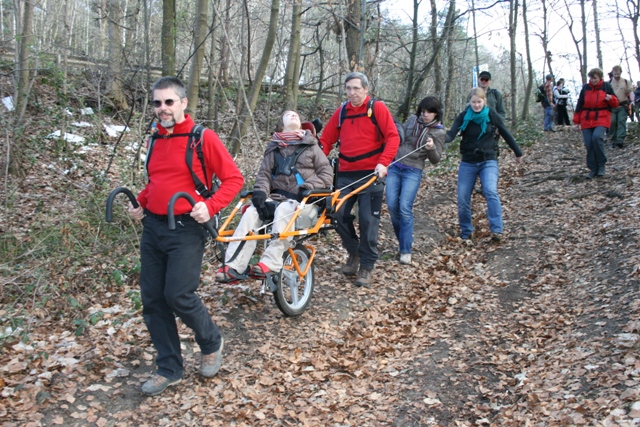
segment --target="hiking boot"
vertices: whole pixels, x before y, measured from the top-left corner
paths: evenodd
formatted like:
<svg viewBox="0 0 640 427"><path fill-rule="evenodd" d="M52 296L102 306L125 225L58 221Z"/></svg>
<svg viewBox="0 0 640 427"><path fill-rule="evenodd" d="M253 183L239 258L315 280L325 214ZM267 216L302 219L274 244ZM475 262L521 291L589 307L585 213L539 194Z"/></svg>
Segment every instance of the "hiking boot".
<svg viewBox="0 0 640 427"><path fill-rule="evenodd" d="M401 253L399 259L399 263L405 265L411 265L411 253Z"/></svg>
<svg viewBox="0 0 640 427"><path fill-rule="evenodd" d="M620 139L618 139L616 143L617 147L622 148L624 147L624 141Z"/></svg>
<svg viewBox="0 0 640 427"><path fill-rule="evenodd" d="M181 382L181 378L179 378L172 380L158 374L154 374L149 380L144 383L141 390L145 395L150 396L154 396L159 394L163 392L169 386L177 384Z"/></svg>
<svg viewBox="0 0 640 427"><path fill-rule="evenodd" d="M599 167L597 172L597 176L604 176L605 174L605 166L600 166L602 167Z"/></svg>
<svg viewBox="0 0 640 427"><path fill-rule="evenodd" d="M592 171L587 175L586 179L592 179L596 177L597 176L597 172L596 171Z"/></svg>
<svg viewBox="0 0 640 427"><path fill-rule="evenodd" d="M200 374L205 377L209 378L217 374L220 369L222 360L222 353L224 341L225 339L221 338L221 342L218 351L207 355L201 354Z"/></svg>
<svg viewBox="0 0 640 427"><path fill-rule="evenodd" d="M355 254L349 254L347 262L341 267L341 271L343 275L348 276L354 276L358 274L359 264L359 255Z"/></svg>
<svg viewBox="0 0 640 427"><path fill-rule="evenodd" d="M361 267L358 272L358 276L356 281L354 282L355 286L360 287L365 287L369 288L370 286L372 273L373 269L369 269L362 267Z"/></svg>
<svg viewBox="0 0 640 427"><path fill-rule="evenodd" d="M492 232L491 235L491 240L494 242L500 242L502 239L502 233Z"/></svg>

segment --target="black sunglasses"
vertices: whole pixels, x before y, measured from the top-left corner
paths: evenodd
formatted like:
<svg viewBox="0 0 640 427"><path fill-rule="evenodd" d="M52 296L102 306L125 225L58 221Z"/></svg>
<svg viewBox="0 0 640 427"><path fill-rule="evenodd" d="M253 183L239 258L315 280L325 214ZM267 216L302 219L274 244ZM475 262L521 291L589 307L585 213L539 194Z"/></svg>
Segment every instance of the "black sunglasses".
<svg viewBox="0 0 640 427"><path fill-rule="evenodd" d="M163 101L157 100L153 100L152 103L153 107L156 108L160 108L164 102L165 105L169 107L173 106L175 102L179 101L180 100L167 99Z"/></svg>
<svg viewBox="0 0 640 427"><path fill-rule="evenodd" d="M487 78L482 77L484 78L480 78L480 81L489 81L489 79Z"/></svg>

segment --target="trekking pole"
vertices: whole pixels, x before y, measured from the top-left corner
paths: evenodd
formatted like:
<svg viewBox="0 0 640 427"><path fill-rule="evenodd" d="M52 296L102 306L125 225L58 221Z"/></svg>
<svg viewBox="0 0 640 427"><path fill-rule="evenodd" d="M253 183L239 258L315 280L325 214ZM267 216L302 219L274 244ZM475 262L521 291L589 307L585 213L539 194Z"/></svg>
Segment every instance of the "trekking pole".
<svg viewBox="0 0 640 427"><path fill-rule="evenodd" d="M167 219L169 230L176 230L174 208L175 203L178 199L183 198L187 200L193 208L196 203L193 197L189 193L183 192L178 192L173 195L170 200L168 206L168 215ZM200 223L209 233L213 239L217 238L218 234L212 224L214 216L210 218L212 219L204 223Z"/></svg>
<svg viewBox="0 0 640 427"><path fill-rule="evenodd" d="M138 202L133 194L128 188L124 187L118 187L112 191L109 195L107 199L106 206L106 213L105 218L107 222L112 222L112 212L113 202L116 196L121 193L125 193L128 197L130 201L134 208L138 208L139 206Z"/></svg>

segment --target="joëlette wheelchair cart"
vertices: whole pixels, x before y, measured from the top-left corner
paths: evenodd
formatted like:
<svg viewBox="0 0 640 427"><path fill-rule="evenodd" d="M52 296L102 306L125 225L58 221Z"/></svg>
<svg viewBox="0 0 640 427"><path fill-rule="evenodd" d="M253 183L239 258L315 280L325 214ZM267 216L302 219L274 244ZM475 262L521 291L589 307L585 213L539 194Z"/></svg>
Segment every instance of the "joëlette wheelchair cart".
<svg viewBox="0 0 640 427"><path fill-rule="evenodd" d="M334 189L308 190L303 193L303 199L289 218L286 227L278 233L271 233L272 219L264 220L266 224L244 236L234 236L235 230L231 228L237 214L243 210L252 196L252 191L241 192L240 199L222 225L218 228L220 216L216 215L203 225L218 246L226 246L233 241L240 241L236 254L232 254L231 259L242 249L243 241L256 240L266 242L272 239L291 239L289 246L283 257L283 269L278 273L270 272L260 279L245 274L238 280L226 283L231 284L247 279L262 280L261 294L268 290L273 293L276 306L287 316L298 316L306 310L312 298L315 282L315 274L313 263L316 253L315 248L305 242L319 233L335 228L335 216L346 200L357 195L376 181L378 177L374 174L348 186L349 190L343 196L341 190L337 189L337 159L333 159L334 177L333 185ZM112 208L115 197L121 193L126 194L133 206L137 208L139 204L130 190L124 187L118 187L109 194L106 205L106 222L112 222ZM179 192L172 196L168 205L167 223L170 230L175 230L174 204L178 199L184 198L194 207L195 201L189 193ZM314 125L306 121L302 127L315 133ZM223 253L219 260L224 263L225 257ZM275 211L275 206L271 206L271 211Z"/></svg>
<svg viewBox="0 0 640 427"><path fill-rule="evenodd" d="M233 236L235 230L230 228L234 219L252 197L252 191L241 192L240 199L218 230L214 226L218 218L212 218L209 222L202 224L217 243L225 245L234 241L245 241L254 240L263 241L292 238L289 247L283 257L283 269L278 273L268 273L262 280L261 292L269 291L273 293L276 306L287 316L297 316L303 313L311 301L315 284L315 273L313 263L317 250L306 241L318 234L335 228L335 215L347 199L355 196L375 182L377 177L373 175L352 191L342 195L340 190L323 189L319 190L307 190L303 195L303 199L289 219L285 228L280 233L270 233L270 223L264 225L257 230L252 230L245 236ZM138 207L138 203L131 191L124 187L119 187L112 191L107 200L106 213L106 222L112 222L112 208L115 197L120 193L126 194L134 207ZM173 195L169 203L167 221L169 229L175 230L176 226L173 207L179 198L185 198L194 207L195 201L188 193L180 192ZM246 279L253 279L249 275Z"/></svg>

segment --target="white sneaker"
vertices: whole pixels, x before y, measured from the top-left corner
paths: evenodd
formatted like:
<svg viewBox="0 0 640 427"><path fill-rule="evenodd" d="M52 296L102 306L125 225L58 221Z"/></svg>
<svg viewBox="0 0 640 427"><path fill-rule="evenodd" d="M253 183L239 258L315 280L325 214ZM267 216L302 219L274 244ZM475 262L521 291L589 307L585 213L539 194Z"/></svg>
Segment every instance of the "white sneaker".
<svg viewBox="0 0 640 427"><path fill-rule="evenodd" d="M402 264L407 265L411 265L411 254L409 253L402 253L404 254L400 254L399 263Z"/></svg>

